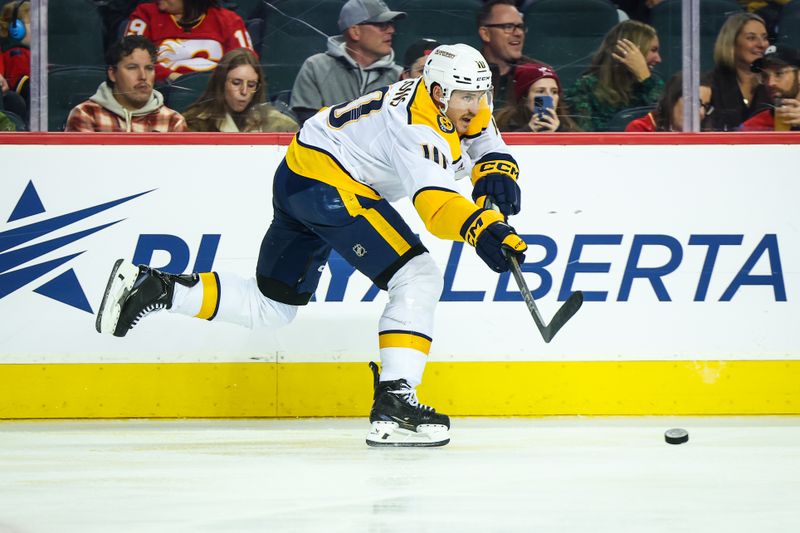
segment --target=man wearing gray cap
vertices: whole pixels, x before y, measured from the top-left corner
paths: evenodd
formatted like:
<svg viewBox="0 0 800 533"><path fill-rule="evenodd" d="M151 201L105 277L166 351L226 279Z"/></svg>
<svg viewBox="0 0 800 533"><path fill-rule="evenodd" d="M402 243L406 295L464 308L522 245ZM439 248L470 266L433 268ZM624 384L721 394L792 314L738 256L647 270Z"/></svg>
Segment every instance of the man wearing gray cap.
<svg viewBox="0 0 800 533"><path fill-rule="evenodd" d="M290 106L302 123L321 108L351 100L378 88L396 82L403 68L394 63L392 44L396 21L407 16L404 12L391 11L382 0L350 0L342 6L338 22L341 35L329 37L327 52L313 55L304 62L298 74L293 87Z"/></svg>

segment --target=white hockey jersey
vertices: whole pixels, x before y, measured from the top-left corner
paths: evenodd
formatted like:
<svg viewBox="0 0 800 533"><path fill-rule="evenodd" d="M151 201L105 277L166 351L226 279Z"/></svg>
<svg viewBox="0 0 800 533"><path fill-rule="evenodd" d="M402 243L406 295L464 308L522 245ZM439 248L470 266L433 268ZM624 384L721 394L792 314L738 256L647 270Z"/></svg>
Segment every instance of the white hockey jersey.
<svg viewBox="0 0 800 533"><path fill-rule="evenodd" d="M425 225L434 235L451 240L470 240L466 232L473 223L488 224L503 217L491 211L485 211L456 191L455 180L469 174L473 168L473 161L479 161L497 171L496 166L514 170L510 174L516 179L516 165L494 124L490 108L484 105L473 119L466 134L460 137L451 122L438 109L431 98L422 78L398 82L367 94L353 101L324 109L308 120L292 142L287 153L287 163L290 169L298 174L327 183L341 190L374 199L383 198L392 201L405 197L411 198ZM473 171L473 183L477 177Z"/></svg>

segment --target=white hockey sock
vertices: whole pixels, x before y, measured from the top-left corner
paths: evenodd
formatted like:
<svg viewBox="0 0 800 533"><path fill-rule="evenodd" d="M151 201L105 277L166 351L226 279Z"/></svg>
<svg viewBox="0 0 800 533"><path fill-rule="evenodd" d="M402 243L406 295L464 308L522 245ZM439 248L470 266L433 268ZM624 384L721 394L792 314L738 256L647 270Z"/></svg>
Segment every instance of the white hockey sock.
<svg viewBox="0 0 800 533"><path fill-rule="evenodd" d="M400 379L405 379L411 387L416 387L422 382L422 378L427 358L427 354L410 348L384 348L380 348L381 366L380 381L390 381Z"/></svg>
<svg viewBox="0 0 800 533"><path fill-rule="evenodd" d="M200 311L203 301L205 280L201 276L201 282L191 287L187 287L179 283L175 283L174 288L171 312L192 316L196 316Z"/></svg>
<svg viewBox="0 0 800 533"><path fill-rule="evenodd" d="M250 328L264 327L270 329L279 328L291 322L297 314L297 307L272 300L261 293L254 278L245 279L233 273L199 273L201 282L188 288L176 283L171 311L208 320L217 320L241 325Z"/></svg>
<svg viewBox="0 0 800 533"><path fill-rule="evenodd" d="M386 306L379 322L379 342L382 365L380 381L388 381L404 378L413 388L420 384L430 348L433 332L433 319L435 308L442 290L441 274L429 254L425 253L412 259L396 272L388 284L389 301Z"/></svg>

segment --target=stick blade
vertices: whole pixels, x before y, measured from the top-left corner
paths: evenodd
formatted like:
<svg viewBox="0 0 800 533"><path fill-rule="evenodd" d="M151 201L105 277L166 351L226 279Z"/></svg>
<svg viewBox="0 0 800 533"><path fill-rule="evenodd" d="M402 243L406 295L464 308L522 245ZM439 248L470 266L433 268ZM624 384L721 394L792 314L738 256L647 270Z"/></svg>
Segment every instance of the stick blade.
<svg viewBox="0 0 800 533"><path fill-rule="evenodd" d="M584 299L582 291L575 291L570 296L559 309L551 321L542 332L543 339L548 344L556 334L577 312L582 306Z"/></svg>

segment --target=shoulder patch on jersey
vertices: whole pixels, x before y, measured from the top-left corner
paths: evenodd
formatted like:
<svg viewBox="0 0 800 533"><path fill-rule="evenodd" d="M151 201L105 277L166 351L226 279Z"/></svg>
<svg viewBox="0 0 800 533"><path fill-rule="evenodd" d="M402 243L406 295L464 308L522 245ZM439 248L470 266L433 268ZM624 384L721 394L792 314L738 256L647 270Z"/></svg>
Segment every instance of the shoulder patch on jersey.
<svg viewBox="0 0 800 533"><path fill-rule="evenodd" d="M446 116L439 114L437 117L438 125L442 132L447 134L452 133L455 131L454 125L452 123Z"/></svg>

